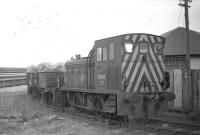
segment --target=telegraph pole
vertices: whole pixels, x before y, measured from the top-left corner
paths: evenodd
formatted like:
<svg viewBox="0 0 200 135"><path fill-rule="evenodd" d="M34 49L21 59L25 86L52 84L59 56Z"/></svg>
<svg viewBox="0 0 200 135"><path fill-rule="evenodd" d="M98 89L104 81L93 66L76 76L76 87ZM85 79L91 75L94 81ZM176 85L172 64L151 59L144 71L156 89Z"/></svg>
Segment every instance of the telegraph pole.
<svg viewBox="0 0 200 135"><path fill-rule="evenodd" d="M192 2L192 0L180 0L180 6L184 6L185 10L185 19L186 35L186 72L185 77L187 82L186 83L187 92L186 92L188 96L189 99L186 100L188 100L187 104L187 108L190 110L191 109L190 104L191 106L190 102L191 104L191 77L190 62L190 42L189 27L189 20L188 7L191 7L188 4L188 2ZM185 3L181 3L182 1Z"/></svg>

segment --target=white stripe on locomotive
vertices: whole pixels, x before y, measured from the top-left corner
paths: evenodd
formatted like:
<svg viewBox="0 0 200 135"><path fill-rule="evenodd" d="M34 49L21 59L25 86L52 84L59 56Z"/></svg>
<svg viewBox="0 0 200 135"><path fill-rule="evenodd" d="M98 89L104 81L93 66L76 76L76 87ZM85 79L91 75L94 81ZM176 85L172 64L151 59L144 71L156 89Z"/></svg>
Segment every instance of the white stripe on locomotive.
<svg viewBox="0 0 200 135"><path fill-rule="evenodd" d="M158 79L162 79L163 77L162 73L159 66L157 61L156 60L155 54L153 52L151 46L149 46L150 54L153 60L154 65L155 65L158 72L160 78Z"/></svg>
<svg viewBox="0 0 200 135"><path fill-rule="evenodd" d="M142 57L144 56L140 55L139 59L134 69L134 71L131 76L131 79L130 80L127 88L126 91L130 91L131 86L135 78L136 74L138 71L139 67L141 63Z"/></svg>
<svg viewBox="0 0 200 135"><path fill-rule="evenodd" d="M132 40L134 44L136 40L138 35L133 35Z"/></svg>
<svg viewBox="0 0 200 135"><path fill-rule="evenodd" d="M150 61L149 65L151 72L153 75L154 80L155 78L155 82L157 86L158 90L162 90L162 89L160 85L156 74L153 67L151 62Z"/></svg>
<svg viewBox="0 0 200 135"><path fill-rule="evenodd" d="M129 75L135 61L138 51L138 44L135 49L132 57L130 62L129 63L128 67L126 71L125 76L128 76Z"/></svg>
<svg viewBox="0 0 200 135"><path fill-rule="evenodd" d="M140 70L140 74L137 81L133 91L136 92L140 83L142 78L144 74L145 73L149 82L152 83L152 80L151 79L148 71L145 64L144 64L141 71Z"/></svg>
<svg viewBox="0 0 200 135"><path fill-rule="evenodd" d="M130 54L125 54L124 59L122 63L122 73L126 64Z"/></svg>
<svg viewBox="0 0 200 135"><path fill-rule="evenodd" d="M151 42L154 43L155 41L154 36L150 36Z"/></svg>
<svg viewBox="0 0 200 135"><path fill-rule="evenodd" d="M161 64L163 71L165 71L165 67L164 62L162 56L159 55L158 57L159 61Z"/></svg>
<svg viewBox="0 0 200 135"><path fill-rule="evenodd" d="M145 41L149 42L147 36L148 35L141 35L139 41Z"/></svg>
<svg viewBox="0 0 200 135"><path fill-rule="evenodd" d="M158 42L161 42L162 41L160 37L157 37Z"/></svg>
<svg viewBox="0 0 200 135"><path fill-rule="evenodd" d="M129 40L130 36L131 35L126 35L125 38L125 40Z"/></svg>

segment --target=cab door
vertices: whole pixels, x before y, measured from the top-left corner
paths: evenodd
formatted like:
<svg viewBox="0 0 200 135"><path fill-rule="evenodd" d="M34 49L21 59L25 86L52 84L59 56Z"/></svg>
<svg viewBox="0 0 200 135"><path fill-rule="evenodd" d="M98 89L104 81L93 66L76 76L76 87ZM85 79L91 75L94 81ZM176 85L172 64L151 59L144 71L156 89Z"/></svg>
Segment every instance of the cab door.
<svg viewBox="0 0 200 135"><path fill-rule="evenodd" d="M107 89L108 76L107 72L108 74L108 68L107 53L107 46L98 46L96 49L96 54L95 69L95 85L96 89Z"/></svg>

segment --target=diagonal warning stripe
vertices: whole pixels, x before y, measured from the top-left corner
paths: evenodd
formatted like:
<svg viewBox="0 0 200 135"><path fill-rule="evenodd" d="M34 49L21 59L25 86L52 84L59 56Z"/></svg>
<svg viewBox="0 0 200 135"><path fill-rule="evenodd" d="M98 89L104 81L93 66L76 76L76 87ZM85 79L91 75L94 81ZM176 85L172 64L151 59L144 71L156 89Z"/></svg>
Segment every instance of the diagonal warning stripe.
<svg viewBox="0 0 200 135"><path fill-rule="evenodd" d="M158 42L160 43L162 41L160 37L157 37Z"/></svg>
<svg viewBox="0 0 200 135"><path fill-rule="evenodd" d="M165 71L165 67L164 62L162 56L159 55L158 58L163 70L164 71Z"/></svg>
<svg viewBox="0 0 200 135"><path fill-rule="evenodd" d="M141 81L142 77L144 74L145 72L145 76L146 75L149 82L152 83L152 81L150 77L149 73L145 65L146 64L144 64L141 71L135 86L133 91L136 92Z"/></svg>
<svg viewBox="0 0 200 135"><path fill-rule="evenodd" d="M155 65L158 72L160 78L158 79L162 79L163 77L162 73L159 66L154 53L153 52L152 48L151 47L150 45L149 48L150 54L153 60L154 65ZM152 62L151 61L151 63L152 63Z"/></svg>
<svg viewBox="0 0 200 135"><path fill-rule="evenodd" d="M126 35L125 38L125 40L129 40L130 36L131 35Z"/></svg>
<svg viewBox="0 0 200 135"><path fill-rule="evenodd" d="M126 71L125 76L129 77L127 76L129 75L131 70L133 66L134 61L135 63L136 56L138 52L138 47L137 45L134 51L133 55L130 62L129 61L129 65Z"/></svg>
<svg viewBox="0 0 200 135"><path fill-rule="evenodd" d="M133 35L132 40L135 45L136 40L138 36L139 35Z"/></svg>
<svg viewBox="0 0 200 135"><path fill-rule="evenodd" d="M141 35L139 41L145 41L149 42L147 36L148 35Z"/></svg>
<svg viewBox="0 0 200 135"><path fill-rule="evenodd" d="M142 55L140 55L139 59L135 67L134 71L131 76L131 79L130 80L127 88L126 91L130 91L131 86L136 76L136 74L138 71L139 67L141 63L142 57Z"/></svg>
<svg viewBox="0 0 200 135"><path fill-rule="evenodd" d="M154 36L150 36L151 42L154 43L155 43L155 41Z"/></svg>
<svg viewBox="0 0 200 135"><path fill-rule="evenodd" d="M147 87L146 85L147 89L145 90L143 83L143 79L146 78L147 78L146 73L144 73L142 77L141 81L138 87L137 92L141 92L145 91L149 90L150 91L150 89L148 89L148 85ZM152 91L153 93L154 89L152 89L154 87L151 87L151 91ZM151 82L150 84L151 86L153 86ZM152 79L153 79L151 76L151 74L150 77ZM150 72L148 73L150 74ZM154 80L152 80L152 81L153 81ZM148 82L149 82L149 81L148 80Z"/></svg>
<svg viewBox="0 0 200 135"><path fill-rule="evenodd" d="M131 54L125 54L124 59L122 63L122 73L127 62L130 55Z"/></svg>
<svg viewBox="0 0 200 135"><path fill-rule="evenodd" d="M153 77L155 80L155 82L159 91L162 90L161 85L160 87L159 81L157 77L151 62L149 64L150 70L153 75Z"/></svg>

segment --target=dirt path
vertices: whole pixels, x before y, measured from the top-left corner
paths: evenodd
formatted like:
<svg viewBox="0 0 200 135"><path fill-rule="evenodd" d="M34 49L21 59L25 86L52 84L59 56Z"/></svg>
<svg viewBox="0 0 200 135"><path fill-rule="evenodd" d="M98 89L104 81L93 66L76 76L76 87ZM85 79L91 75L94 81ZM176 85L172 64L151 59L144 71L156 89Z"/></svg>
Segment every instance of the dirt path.
<svg viewBox="0 0 200 135"><path fill-rule="evenodd" d="M127 129L119 128L110 129L109 127L103 126L98 126L97 121L94 125L91 121L85 120L80 120L76 118L64 116L60 115L51 109L41 102L33 99L26 93L26 86L16 86L18 87L4 88L0 88L0 115L8 118L0 118L0 134L10 134L21 135L42 134L75 135L156 135L153 133L146 133L140 130L132 131Z"/></svg>

